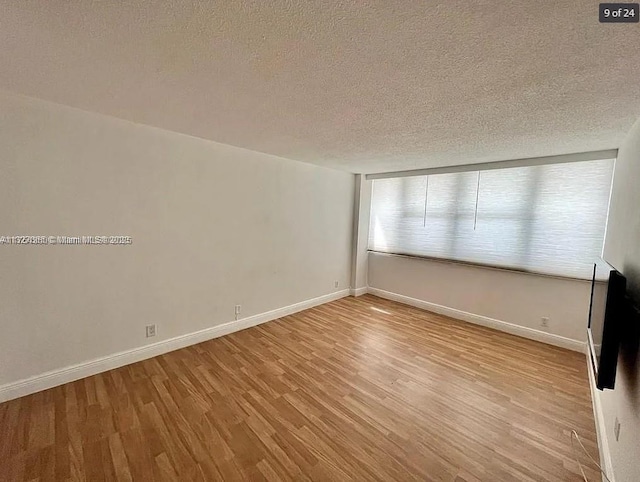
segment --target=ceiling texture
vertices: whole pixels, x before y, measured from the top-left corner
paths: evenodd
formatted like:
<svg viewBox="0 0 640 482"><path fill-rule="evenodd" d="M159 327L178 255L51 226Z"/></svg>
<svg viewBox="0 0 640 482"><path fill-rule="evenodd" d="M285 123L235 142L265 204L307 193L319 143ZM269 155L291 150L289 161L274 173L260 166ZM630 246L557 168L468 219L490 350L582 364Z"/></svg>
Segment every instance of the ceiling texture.
<svg viewBox="0 0 640 482"><path fill-rule="evenodd" d="M296 1L166 1L8 0L0 4L0 89L287 158L360 173L382 172L616 148L640 112L640 24L599 24L597 1L472 1L464 0Z"/></svg>

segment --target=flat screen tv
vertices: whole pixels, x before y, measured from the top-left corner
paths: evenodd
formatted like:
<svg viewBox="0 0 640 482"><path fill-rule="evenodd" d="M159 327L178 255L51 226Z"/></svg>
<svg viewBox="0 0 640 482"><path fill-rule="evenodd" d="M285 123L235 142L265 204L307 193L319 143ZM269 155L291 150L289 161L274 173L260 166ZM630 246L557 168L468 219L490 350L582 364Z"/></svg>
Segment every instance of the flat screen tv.
<svg viewBox="0 0 640 482"><path fill-rule="evenodd" d="M618 354L626 312L626 278L614 268L603 260L599 259L594 265L591 289L591 295L588 326L588 334L589 354L597 388L601 390L614 388L616 373Z"/></svg>

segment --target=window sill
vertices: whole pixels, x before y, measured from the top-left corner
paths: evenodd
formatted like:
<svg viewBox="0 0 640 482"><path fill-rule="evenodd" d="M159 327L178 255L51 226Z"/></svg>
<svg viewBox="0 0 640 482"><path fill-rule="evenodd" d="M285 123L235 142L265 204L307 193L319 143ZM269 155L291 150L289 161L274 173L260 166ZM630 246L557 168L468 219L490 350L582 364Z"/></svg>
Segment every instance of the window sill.
<svg viewBox="0 0 640 482"><path fill-rule="evenodd" d="M484 263L456 260L457 259L435 257L398 253L378 251L369 249L367 252L381 255L431 261L435 262L460 265L507 272L521 274L571 281L576 281L591 284L591 279L566 276L541 272L520 268L500 266Z"/></svg>

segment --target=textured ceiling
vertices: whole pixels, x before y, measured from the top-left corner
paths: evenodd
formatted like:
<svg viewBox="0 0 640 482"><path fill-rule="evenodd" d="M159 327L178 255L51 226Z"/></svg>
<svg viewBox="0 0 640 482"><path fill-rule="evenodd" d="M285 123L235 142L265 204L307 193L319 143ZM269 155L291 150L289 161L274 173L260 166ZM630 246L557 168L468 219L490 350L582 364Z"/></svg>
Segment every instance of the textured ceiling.
<svg viewBox="0 0 640 482"><path fill-rule="evenodd" d="M136 2L65 0L3 1L0 6L0 88L72 106L283 157L358 172L377 172L567 153L618 147L626 131L640 114L640 24L599 24L597 1L429 1L399 0L372 2L267 0L210 2L145 0Z"/></svg>

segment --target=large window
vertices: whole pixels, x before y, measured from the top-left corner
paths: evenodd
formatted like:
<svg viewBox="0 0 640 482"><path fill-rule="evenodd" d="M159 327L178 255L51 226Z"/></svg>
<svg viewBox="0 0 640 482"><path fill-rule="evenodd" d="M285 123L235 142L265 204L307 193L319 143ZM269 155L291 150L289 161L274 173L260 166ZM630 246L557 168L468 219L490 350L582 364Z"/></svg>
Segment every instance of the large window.
<svg viewBox="0 0 640 482"><path fill-rule="evenodd" d="M450 259L578 278L590 278L594 259L601 255L606 223L614 160L596 160L511 168L373 180L369 249L375 251Z"/></svg>

